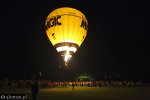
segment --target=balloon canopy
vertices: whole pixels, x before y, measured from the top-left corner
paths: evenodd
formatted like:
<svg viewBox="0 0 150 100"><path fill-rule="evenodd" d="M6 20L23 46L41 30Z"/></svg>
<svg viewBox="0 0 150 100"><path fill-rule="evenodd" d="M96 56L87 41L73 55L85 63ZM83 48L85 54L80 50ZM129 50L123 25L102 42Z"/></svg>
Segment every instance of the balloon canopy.
<svg viewBox="0 0 150 100"><path fill-rule="evenodd" d="M87 34L88 26L88 22L84 14L82 13L78 10L73 8L67 7L61 7L63 8L59 8L51 12L48 16L45 23L46 28L46 32L49 39L58 52L63 56L65 62L67 63L80 46L84 40Z"/></svg>

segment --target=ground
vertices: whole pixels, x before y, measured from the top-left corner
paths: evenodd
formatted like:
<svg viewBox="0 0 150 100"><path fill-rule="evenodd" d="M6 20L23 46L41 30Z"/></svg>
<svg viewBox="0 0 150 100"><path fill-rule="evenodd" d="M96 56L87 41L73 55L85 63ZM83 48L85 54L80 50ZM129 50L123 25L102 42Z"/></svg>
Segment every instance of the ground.
<svg viewBox="0 0 150 100"><path fill-rule="evenodd" d="M75 88L72 92L72 87L64 87L46 88L40 88L40 89L37 100L150 100L150 87L82 87L78 86L80 87L75 87ZM0 87L0 94L5 93L13 93L28 94L28 100L31 100L31 92L29 88L25 88L7 87Z"/></svg>

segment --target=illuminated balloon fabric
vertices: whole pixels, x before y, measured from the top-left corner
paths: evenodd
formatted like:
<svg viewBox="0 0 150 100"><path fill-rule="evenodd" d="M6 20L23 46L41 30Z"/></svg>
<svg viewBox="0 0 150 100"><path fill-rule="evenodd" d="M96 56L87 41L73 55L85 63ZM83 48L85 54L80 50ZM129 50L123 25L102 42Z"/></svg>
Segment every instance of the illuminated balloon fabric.
<svg viewBox="0 0 150 100"><path fill-rule="evenodd" d="M80 46L84 40L87 34L88 26L88 22L86 18L83 13L80 12L80 11L73 8L67 7L61 7L63 8L59 8L51 12L48 16L45 23L46 27L46 32L49 39L53 45L54 46L55 46L57 51L64 57L64 61L67 62L72 56Z"/></svg>

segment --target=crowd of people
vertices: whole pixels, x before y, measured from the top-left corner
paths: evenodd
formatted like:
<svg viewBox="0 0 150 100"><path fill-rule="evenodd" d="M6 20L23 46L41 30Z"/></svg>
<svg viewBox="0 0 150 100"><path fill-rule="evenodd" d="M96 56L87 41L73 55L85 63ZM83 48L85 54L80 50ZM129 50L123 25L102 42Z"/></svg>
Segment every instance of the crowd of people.
<svg viewBox="0 0 150 100"><path fill-rule="evenodd" d="M76 86L83 86L94 87L98 86L96 87L103 87L101 86L110 87L131 87L138 86L142 86L143 84L140 80L139 82L131 81L68 81L58 82L54 82L46 80L37 80L39 85L39 87L57 87L68 86L72 86L73 83L75 87ZM32 84L34 84L34 80L12 80L14 81L10 81L4 82L5 81L0 81L0 85L2 85L15 86L19 88L19 87L23 87L27 88L31 87Z"/></svg>
<svg viewBox="0 0 150 100"><path fill-rule="evenodd" d="M131 81L116 81L118 80L114 81L68 81L58 82L54 82L46 80L14 80L8 81L8 80L6 81L0 81L0 86L11 86L21 88L30 88L31 90L32 96L32 100L37 100L39 92L39 88L56 87L61 87L70 86L72 87L72 91L76 90L74 88L79 86L94 87L128 87L143 86L144 83L140 81L139 82Z"/></svg>

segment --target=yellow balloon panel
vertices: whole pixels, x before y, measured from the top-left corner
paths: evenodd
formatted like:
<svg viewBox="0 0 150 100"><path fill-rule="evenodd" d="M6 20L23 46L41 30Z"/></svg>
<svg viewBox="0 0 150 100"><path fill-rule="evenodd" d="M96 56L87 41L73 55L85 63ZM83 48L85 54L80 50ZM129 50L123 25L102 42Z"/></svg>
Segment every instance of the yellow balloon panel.
<svg viewBox="0 0 150 100"><path fill-rule="evenodd" d="M87 34L87 30L88 24L86 17L79 11L73 8L65 7L62 8L59 8L50 13L47 18L45 25L46 25L46 32L48 36L48 37L52 43L54 45L58 43L65 42L71 42L77 44L78 44L79 47L85 38Z"/></svg>

